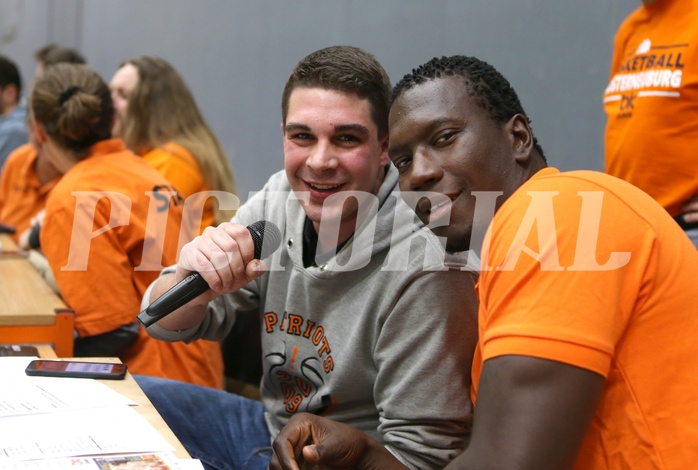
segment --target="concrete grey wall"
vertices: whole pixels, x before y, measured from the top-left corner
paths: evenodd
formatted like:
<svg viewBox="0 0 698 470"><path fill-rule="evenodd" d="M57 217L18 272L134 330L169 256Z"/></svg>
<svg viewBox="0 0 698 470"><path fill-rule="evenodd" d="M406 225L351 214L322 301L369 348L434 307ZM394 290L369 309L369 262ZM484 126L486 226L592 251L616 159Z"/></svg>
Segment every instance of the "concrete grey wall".
<svg viewBox="0 0 698 470"><path fill-rule="evenodd" d="M458 54L473 55L492 63L512 82L533 122L533 127L552 165L565 169L603 169L603 131L605 123L601 96L607 81L613 37L622 19L641 4L639 0L587 0L578 2L546 0L334 0L0 0L0 52L17 60L28 83L34 75L33 51L52 41L82 50L89 63L108 81L123 59L142 54L161 55L178 69L191 88L205 116L229 153L243 201L250 191L259 190L270 174L282 168L280 120L280 96L285 79L297 61L309 52L332 44L351 44L373 52L384 65L394 83L416 66L435 56Z"/></svg>

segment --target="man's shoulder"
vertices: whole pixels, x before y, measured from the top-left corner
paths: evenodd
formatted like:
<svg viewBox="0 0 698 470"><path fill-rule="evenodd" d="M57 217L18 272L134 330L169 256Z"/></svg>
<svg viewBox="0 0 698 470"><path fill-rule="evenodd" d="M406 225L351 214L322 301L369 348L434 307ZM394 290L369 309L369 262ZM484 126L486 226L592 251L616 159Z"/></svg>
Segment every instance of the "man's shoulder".
<svg viewBox="0 0 698 470"><path fill-rule="evenodd" d="M630 183L619 178L606 173L590 170L571 170L543 176L539 180L542 186L551 185L557 187L562 191L577 191L587 189L593 190L593 189L609 191L629 191L645 194L635 186Z"/></svg>
<svg viewBox="0 0 698 470"><path fill-rule="evenodd" d="M287 204L292 194L293 194L285 172L283 170L273 174L259 190L250 191L249 196L242 204L236 214L232 221L246 225L261 219L271 220L278 224L287 218L287 210L294 206Z"/></svg>
<svg viewBox="0 0 698 470"><path fill-rule="evenodd" d="M18 134L26 136L28 134L26 126L24 119L15 119L8 116L0 120L0 132L3 136L11 134Z"/></svg>
<svg viewBox="0 0 698 470"><path fill-rule="evenodd" d="M263 190L269 190L290 191L291 189L285 170L281 170L271 175L267 182L264 186Z"/></svg>
<svg viewBox="0 0 698 470"><path fill-rule="evenodd" d="M291 191L291 187L285 172L286 171L282 170L271 175L263 187L258 190L250 191L248 201L246 204L262 201L273 201L281 199L286 200Z"/></svg>
<svg viewBox="0 0 698 470"><path fill-rule="evenodd" d="M675 224L667 212L649 195L630 183L614 176L602 172L587 170L576 170L563 172L547 172L537 174L522 185L501 207L495 215L495 222L500 232L507 226L515 233L524 219L529 223L533 220L542 223L552 220L556 227L582 227L582 219L587 224L592 220L602 221L607 230L610 225L627 234L634 230L638 232L656 231L658 227ZM554 215L554 219L547 219L547 215ZM574 229L566 233L577 233Z"/></svg>
<svg viewBox="0 0 698 470"><path fill-rule="evenodd" d="M37 153L33 145L29 143L27 143L18 147L11 152L8 156L5 164L6 168L13 167L18 167L25 166L29 160L32 163L37 156Z"/></svg>
<svg viewBox="0 0 698 470"><path fill-rule="evenodd" d="M411 208L397 194L393 195L397 200L395 205L388 210L394 211L391 216L386 215L386 211L382 211L384 219L377 224L376 245L373 249L374 254L385 258L382 269L391 271L400 265L399 271L403 271L410 276L417 272L446 270L448 255L445 250L445 241L436 236L430 229L414 221L416 216Z"/></svg>
<svg viewBox="0 0 698 470"><path fill-rule="evenodd" d="M21 127L26 128L26 122L27 110L26 105L24 101L22 101L10 112L6 115L0 119L0 123L9 123L16 124L18 123Z"/></svg>
<svg viewBox="0 0 698 470"><path fill-rule="evenodd" d="M636 29L639 23L646 23L651 22L653 16L649 10L643 5L639 5L626 16L621 22L617 31L619 33L632 33L633 30Z"/></svg>

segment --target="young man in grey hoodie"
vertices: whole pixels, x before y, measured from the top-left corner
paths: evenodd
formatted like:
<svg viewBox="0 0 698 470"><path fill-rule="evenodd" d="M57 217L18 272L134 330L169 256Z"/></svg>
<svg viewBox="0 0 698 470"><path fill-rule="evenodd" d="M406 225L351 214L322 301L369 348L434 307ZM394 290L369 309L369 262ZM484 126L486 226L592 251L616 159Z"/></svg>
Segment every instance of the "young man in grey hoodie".
<svg viewBox="0 0 698 470"><path fill-rule="evenodd" d="M374 437L410 469L440 468L462 450L470 432L471 404L462 390L470 385L469 371L476 339L476 307L473 272L445 267L442 243L430 230L416 225L414 211L399 197L397 171L388 158L388 121L391 87L387 73L372 55L354 47L338 46L315 51L299 62L287 81L282 98L282 127L286 170L273 175L262 190L240 208L232 222L212 227L182 249L177 266L166 269L144 297L144 307L195 270L199 272L211 289L148 328L148 334L167 341L223 340L241 312L258 312L262 327L262 403L227 393L160 379L138 377L140 385L192 456L201 460L207 468L266 468L271 456L271 441L295 412L311 412L352 425ZM263 262L254 259L254 246L247 226L261 219L278 224L282 238L281 248Z"/></svg>

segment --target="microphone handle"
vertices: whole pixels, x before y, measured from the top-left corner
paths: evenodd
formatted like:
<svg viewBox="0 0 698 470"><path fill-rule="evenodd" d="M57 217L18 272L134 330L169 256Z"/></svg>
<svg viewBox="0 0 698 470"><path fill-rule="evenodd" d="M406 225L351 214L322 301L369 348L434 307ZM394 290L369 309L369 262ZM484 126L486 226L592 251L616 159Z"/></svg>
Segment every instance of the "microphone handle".
<svg viewBox="0 0 698 470"><path fill-rule="evenodd" d="M173 311L187 303L211 288L198 272L193 272L154 301L136 317L144 327L148 327Z"/></svg>
<svg viewBox="0 0 698 470"><path fill-rule="evenodd" d="M147 328L162 318L211 288L199 273L193 272L154 301L136 317ZM266 220L260 220L246 227L250 234L254 245L254 259L261 259L268 256L279 248L282 238L281 233L276 225ZM263 252L265 235L269 246L267 252Z"/></svg>

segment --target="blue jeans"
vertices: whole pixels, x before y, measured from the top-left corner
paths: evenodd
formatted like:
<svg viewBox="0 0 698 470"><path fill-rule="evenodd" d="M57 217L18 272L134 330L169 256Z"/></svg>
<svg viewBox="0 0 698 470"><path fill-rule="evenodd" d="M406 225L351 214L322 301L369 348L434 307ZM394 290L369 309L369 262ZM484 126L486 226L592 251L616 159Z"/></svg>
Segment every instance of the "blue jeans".
<svg viewBox="0 0 698 470"><path fill-rule="evenodd" d="M134 375L137 382L157 410L192 457L200 460L206 469L217 470L265 470L272 456L271 439L264 417L265 410L262 403L223 391L182 382L146 376Z"/></svg>
<svg viewBox="0 0 698 470"><path fill-rule="evenodd" d="M686 229L685 231L693 243L696 248L698 248L698 228L692 228L690 229Z"/></svg>

